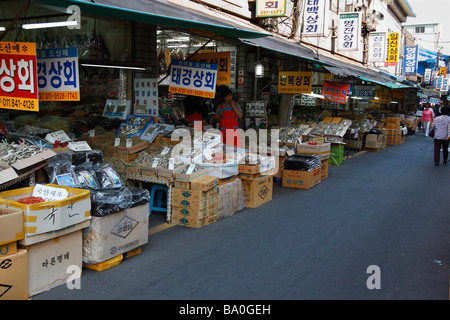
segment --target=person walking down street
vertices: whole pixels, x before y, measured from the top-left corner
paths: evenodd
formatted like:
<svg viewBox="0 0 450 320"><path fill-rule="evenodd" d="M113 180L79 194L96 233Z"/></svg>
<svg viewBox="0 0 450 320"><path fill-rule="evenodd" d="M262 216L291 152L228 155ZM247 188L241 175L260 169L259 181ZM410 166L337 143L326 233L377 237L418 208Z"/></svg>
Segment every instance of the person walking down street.
<svg viewBox="0 0 450 320"><path fill-rule="evenodd" d="M421 121L425 136L428 136L429 134L430 126L433 121L434 121L434 117L433 112L429 103L428 103L424 106L425 108L422 113L422 117Z"/></svg>
<svg viewBox="0 0 450 320"><path fill-rule="evenodd" d="M450 136L450 115L449 117L450 110L448 105L441 106L441 115L437 117L434 122L432 127L435 131L434 140L434 161L436 166L438 166L440 161L440 151L442 146L443 152L443 164L446 164L448 160L448 151Z"/></svg>

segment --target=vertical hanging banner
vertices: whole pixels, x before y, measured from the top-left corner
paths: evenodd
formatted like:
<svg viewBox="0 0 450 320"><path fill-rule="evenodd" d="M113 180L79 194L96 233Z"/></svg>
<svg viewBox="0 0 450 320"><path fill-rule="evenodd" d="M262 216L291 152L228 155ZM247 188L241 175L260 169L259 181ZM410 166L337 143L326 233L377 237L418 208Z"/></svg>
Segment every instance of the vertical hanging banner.
<svg viewBox="0 0 450 320"><path fill-rule="evenodd" d="M192 59L188 58L192 61L217 64L218 65L217 78L217 85L229 85L231 82L230 72L231 70L231 56L230 52L212 52L210 53L197 53Z"/></svg>
<svg viewBox="0 0 450 320"><path fill-rule="evenodd" d="M408 47L405 46L404 56L403 63L403 74L406 75L416 75L417 73L418 59L418 46Z"/></svg>
<svg viewBox="0 0 450 320"><path fill-rule="evenodd" d="M338 50L343 51L357 51L359 48L359 44L361 36L361 12L356 12L354 13L339 13L339 29L338 27L339 34L338 38L339 40L339 45Z"/></svg>
<svg viewBox="0 0 450 320"><path fill-rule="evenodd" d="M432 73L432 69L426 68L424 74L425 84L429 84L431 83Z"/></svg>
<svg viewBox="0 0 450 320"><path fill-rule="evenodd" d="M0 108L31 111L39 111L38 99L36 64L36 50L35 43L15 42L0 42Z"/></svg>
<svg viewBox="0 0 450 320"><path fill-rule="evenodd" d="M169 92L203 97L208 98L214 98L217 77L218 65L216 64L181 60L173 59L171 63L171 69L169 83Z"/></svg>
<svg viewBox="0 0 450 320"><path fill-rule="evenodd" d="M324 95L324 100L325 100L338 103L345 104L349 87L349 84L345 83L328 81L329 80L325 80L323 85L322 92L323 97Z"/></svg>
<svg viewBox="0 0 450 320"><path fill-rule="evenodd" d="M39 100L44 101L80 101L79 86L79 79L78 58L77 47L71 47L67 48L49 49L37 50L37 68L38 82Z"/></svg>
<svg viewBox="0 0 450 320"><path fill-rule="evenodd" d="M386 42L386 33L384 32L381 32L377 33L370 33L369 36L369 44L368 55L369 53L368 60L370 62L385 62Z"/></svg>
<svg viewBox="0 0 450 320"><path fill-rule="evenodd" d="M283 71L279 71L278 88L278 93L288 93L292 94L303 93L311 93L311 89L312 85L311 82L312 72Z"/></svg>
<svg viewBox="0 0 450 320"><path fill-rule="evenodd" d="M145 115L158 116L158 110L159 112L158 103L158 80L155 78L134 78L135 108L135 114L140 115Z"/></svg>
<svg viewBox="0 0 450 320"><path fill-rule="evenodd" d="M398 65L399 45L400 41L399 37L399 33L390 33L389 32L388 37L387 55L386 57L385 66L396 66Z"/></svg>
<svg viewBox="0 0 450 320"><path fill-rule="evenodd" d="M256 3L256 18L276 17L285 16L286 14L286 0L257 0Z"/></svg>
<svg viewBox="0 0 450 320"><path fill-rule="evenodd" d="M306 0L303 13L304 18L303 21L303 27L302 36L317 36L324 35L325 8L325 0Z"/></svg>

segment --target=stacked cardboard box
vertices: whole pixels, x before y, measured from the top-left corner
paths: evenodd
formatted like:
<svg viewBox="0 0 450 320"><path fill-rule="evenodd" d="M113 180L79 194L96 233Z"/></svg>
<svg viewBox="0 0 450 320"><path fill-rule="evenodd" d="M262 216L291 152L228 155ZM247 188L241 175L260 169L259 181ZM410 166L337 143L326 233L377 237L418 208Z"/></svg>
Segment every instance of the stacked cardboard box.
<svg viewBox="0 0 450 320"><path fill-rule="evenodd" d="M330 148L330 156L328 160L329 160L329 164L339 166L341 165L343 161L344 147L342 144L332 144Z"/></svg>
<svg viewBox="0 0 450 320"><path fill-rule="evenodd" d="M19 240L23 239L24 235L23 228L23 210L3 207L0 210L0 266L5 266L0 269L0 300L24 300L28 298L28 253L26 249L18 249L17 244Z"/></svg>
<svg viewBox="0 0 450 320"><path fill-rule="evenodd" d="M218 191L217 187L218 179L214 180L216 181L204 184L198 183L200 181L194 181L194 186L204 190L195 190L183 188L172 187L172 222L180 225L197 228L210 224L218 220Z"/></svg>
<svg viewBox="0 0 450 320"><path fill-rule="evenodd" d="M283 169L283 175L282 186L285 187L301 189L309 189L317 185L321 182L322 178L321 168L320 166L316 168L308 171L296 170L287 170Z"/></svg>
<svg viewBox="0 0 450 320"><path fill-rule="evenodd" d="M242 182L245 198L245 206L251 208L255 208L272 200L273 188L273 175L252 175L242 174L239 176L242 180Z"/></svg>
<svg viewBox="0 0 450 320"><path fill-rule="evenodd" d="M297 154L315 155L319 155L321 156L321 160L328 159L330 155L330 153L331 143L323 143L310 141L310 142L303 143L297 145Z"/></svg>
<svg viewBox="0 0 450 320"><path fill-rule="evenodd" d="M32 296L65 283L69 278L74 279L74 275L67 272L69 266L78 266L80 271L82 267L81 255L82 251L82 229L89 226L91 205L89 191L85 190L49 184L48 187L64 189L68 194L67 199L48 201L41 203L26 205L16 201L20 199L31 196L35 187L29 187L0 192L0 197L5 205L22 210L23 214L23 237L18 243L20 249L25 249L27 253L28 273L28 295Z"/></svg>
<svg viewBox="0 0 450 320"><path fill-rule="evenodd" d="M242 179L234 177L226 180L222 180L222 182L218 187L218 220L220 220L228 217L245 208L246 203L243 186Z"/></svg>
<svg viewBox="0 0 450 320"><path fill-rule="evenodd" d="M381 150L383 138L383 134L370 133L366 135L365 144L365 150L372 151L377 151Z"/></svg>

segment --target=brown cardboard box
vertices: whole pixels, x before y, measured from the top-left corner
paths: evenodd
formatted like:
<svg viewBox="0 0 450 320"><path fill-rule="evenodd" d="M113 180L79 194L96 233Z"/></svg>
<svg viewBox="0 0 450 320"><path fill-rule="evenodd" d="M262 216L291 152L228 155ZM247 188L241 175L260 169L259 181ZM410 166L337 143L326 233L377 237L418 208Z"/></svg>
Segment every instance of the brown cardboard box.
<svg viewBox="0 0 450 320"><path fill-rule="evenodd" d="M193 190L188 190L180 188L172 188L172 204L186 200L190 202L199 202L204 199L207 198L211 199L212 198L218 193L217 188L204 192L205 191Z"/></svg>
<svg viewBox="0 0 450 320"><path fill-rule="evenodd" d="M319 167L310 171L285 170L283 168L283 173L282 186L285 187L295 188L302 189L309 189L317 185L321 182L321 168Z"/></svg>
<svg viewBox="0 0 450 320"><path fill-rule="evenodd" d="M28 299L28 254L26 249L20 249L14 254L10 255L7 257L0 257L0 265L5 266L0 269L0 300L24 300Z"/></svg>
<svg viewBox="0 0 450 320"><path fill-rule="evenodd" d="M205 217L199 219L188 217L180 214L174 214L172 218L172 223L185 226L188 227L199 228L208 225L217 221L218 219L218 215Z"/></svg>
<svg viewBox="0 0 450 320"><path fill-rule="evenodd" d="M127 155L140 152L148 147L148 142L144 140L142 140L142 141L130 147L122 146L116 146L116 149L117 153L121 153L122 154Z"/></svg>
<svg viewBox="0 0 450 320"><path fill-rule="evenodd" d="M9 243L8 243L1 245L0 246L0 258L8 256L16 253L17 251L17 241Z"/></svg>
<svg viewBox="0 0 450 320"><path fill-rule="evenodd" d="M218 177L213 176L203 175L203 176L196 178L191 181L190 186L191 190L207 191L216 186L220 183Z"/></svg>
<svg viewBox="0 0 450 320"><path fill-rule="evenodd" d="M260 178L253 180L242 180L244 192L246 203L246 207L254 208L259 206L271 200L272 200L273 186L273 176L261 176Z"/></svg>
<svg viewBox="0 0 450 320"><path fill-rule="evenodd" d="M6 244L20 240L24 238L24 210L11 207L7 208L3 207L0 210L5 213L0 215L0 245Z"/></svg>
<svg viewBox="0 0 450 320"><path fill-rule="evenodd" d="M60 285L66 284L69 279L74 280L78 279L81 275L82 265L82 229L63 236L38 243L26 247L28 254L28 292L30 296L49 290ZM73 273L68 273L69 267L78 268L80 272L79 274Z"/></svg>

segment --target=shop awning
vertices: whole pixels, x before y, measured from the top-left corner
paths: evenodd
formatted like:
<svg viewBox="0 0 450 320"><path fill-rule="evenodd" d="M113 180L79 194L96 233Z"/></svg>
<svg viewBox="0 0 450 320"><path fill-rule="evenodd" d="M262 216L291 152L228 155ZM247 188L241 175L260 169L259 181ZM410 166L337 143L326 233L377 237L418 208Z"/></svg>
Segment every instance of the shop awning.
<svg viewBox="0 0 450 320"><path fill-rule="evenodd" d="M327 65L332 66L326 62L317 60L314 52L310 49L298 43L273 35L272 37L268 37L252 39L240 39L243 43L259 47L280 53L290 55L301 58L309 60L312 62L319 64L319 66Z"/></svg>
<svg viewBox="0 0 450 320"><path fill-rule="evenodd" d="M250 23L235 23L229 19L222 18L220 12L216 11L201 11L202 7L190 1L190 7L184 6L183 1L175 2L164 0L153 1L151 0L134 0L130 1L118 0L97 0L93 1L83 0L39 0L39 2L58 7L67 7L71 5L76 5L80 7L82 13L88 13L96 15L163 26L190 29L188 28L198 29L229 37L250 39L271 36L271 34L252 27ZM200 7L197 11L196 6Z"/></svg>

